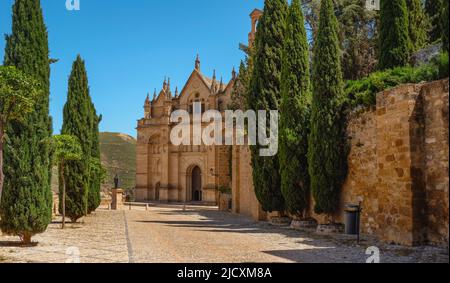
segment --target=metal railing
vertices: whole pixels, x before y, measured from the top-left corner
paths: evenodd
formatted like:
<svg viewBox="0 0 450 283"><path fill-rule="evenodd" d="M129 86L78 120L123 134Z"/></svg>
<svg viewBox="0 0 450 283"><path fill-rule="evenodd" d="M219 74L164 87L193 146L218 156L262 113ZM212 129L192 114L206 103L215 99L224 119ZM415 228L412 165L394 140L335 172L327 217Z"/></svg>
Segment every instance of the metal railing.
<svg viewBox="0 0 450 283"><path fill-rule="evenodd" d="M147 203L130 202L124 202L124 206L128 206L130 211L131 209L132 211L132 207L134 206L141 207L145 207L145 210L148 210L149 208L149 204Z"/></svg>

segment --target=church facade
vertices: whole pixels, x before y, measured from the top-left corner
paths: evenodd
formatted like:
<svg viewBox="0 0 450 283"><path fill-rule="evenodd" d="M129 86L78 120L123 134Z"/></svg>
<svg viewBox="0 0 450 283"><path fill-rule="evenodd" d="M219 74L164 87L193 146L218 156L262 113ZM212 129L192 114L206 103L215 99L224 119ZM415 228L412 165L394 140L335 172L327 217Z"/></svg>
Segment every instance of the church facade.
<svg viewBox="0 0 450 283"><path fill-rule="evenodd" d="M184 202L197 201L207 203L216 204L218 200L218 194L219 188L229 186L230 182L230 148L226 146L186 145L175 146L170 142L170 133L176 124L170 122L170 115L177 110L186 110L190 115L192 124L193 103L201 103L202 112L209 110L218 110L224 113L230 101L236 74L233 69L231 81L227 83L217 80L215 72L210 79L201 72L199 56L196 58L195 67L181 93L177 88L173 94L169 81L164 81L163 86L159 94L155 93L154 98L147 97L144 108L145 117L138 121L137 168L137 186L135 192L136 201L163 201Z"/></svg>
<svg viewBox="0 0 450 283"><path fill-rule="evenodd" d="M174 110L186 110L190 115L192 124L193 103L201 103L202 112L209 110L219 110L223 115L231 101L231 97L237 74L233 68L230 82L226 83L217 77L215 71L210 78L201 72L201 59L197 56L193 70L183 89L179 92L177 87L173 93L169 80L165 80L159 93L155 92L152 100L148 94L144 107L144 117L138 121L137 130L137 156L135 201L188 202L200 202L210 204L217 204L220 188L231 189L232 159L232 146L182 145L177 147L171 143L170 136L172 129L177 125L170 122L170 116ZM262 14L261 10L255 10L250 14L252 27L249 37L249 46L251 46L255 37L257 22ZM206 123L202 128L207 127Z"/></svg>

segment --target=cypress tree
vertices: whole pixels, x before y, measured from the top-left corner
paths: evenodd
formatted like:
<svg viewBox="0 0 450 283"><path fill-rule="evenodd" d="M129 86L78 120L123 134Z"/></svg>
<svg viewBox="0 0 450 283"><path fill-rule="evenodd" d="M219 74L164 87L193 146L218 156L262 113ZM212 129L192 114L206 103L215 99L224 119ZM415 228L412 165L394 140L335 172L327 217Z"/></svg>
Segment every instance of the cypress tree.
<svg viewBox="0 0 450 283"><path fill-rule="evenodd" d="M449 2L448 0L444 0L441 12L441 20L442 34L442 38L443 50L448 53L449 51Z"/></svg>
<svg viewBox="0 0 450 283"><path fill-rule="evenodd" d="M92 136L93 128L92 109L89 92L87 75L84 62L79 55L73 64L68 86L68 96L67 101L64 107L62 134L77 137L80 142L82 148L83 156L81 160L72 161L68 161L65 167L64 175L66 186L66 214L74 223L88 212L88 195L90 180L90 167L92 148ZM63 189L60 185L60 191Z"/></svg>
<svg viewBox="0 0 450 283"><path fill-rule="evenodd" d="M313 92L311 110L311 121L309 141L308 161L311 181L311 189L315 202L315 212L321 214L331 214L335 212L339 203L340 190L347 173L346 167L347 152L345 136L345 125L341 109L343 93L343 85L337 23L332 0L322 0L321 4L319 29L317 39L314 47L313 72Z"/></svg>
<svg viewBox="0 0 450 283"><path fill-rule="evenodd" d="M99 124L101 121L101 116L97 116L97 114L94 106L91 102L92 129L91 127L92 134L91 139L92 144L91 157L91 163L93 162L90 167L90 182L88 200L88 213L95 211L99 206L101 202L100 189L101 191L101 176L98 171L95 163L100 160L100 154L99 131Z"/></svg>
<svg viewBox="0 0 450 283"><path fill-rule="evenodd" d="M236 78L235 82L231 96L231 102L229 108L233 110L246 110L246 94L248 90L249 70L247 64L243 61L241 61L238 75Z"/></svg>
<svg viewBox="0 0 450 283"><path fill-rule="evenodd" d="M426 0L425 3L425 10L430 20L431 28L429 32L429 40L431 43L441 39L441 30L442 28L440 20L441 13L441 9L442 5L446 2L448 2L448 0Z"/></svg>
<svg viewBox="0 0 450 283"><path fill-rule="evenodd" d="M429 40L429 32L431 25L428 17L422 5L422 0L407 0L407 4L409 17L409 35L411 42L411 52L415 52L419 50L425 46Z"/></svg>
<svg viewBox="0 0 450 283"><path fill-rule="evenodd" d="M20 236L25 243L30 243L32 236L45 231L52 218L52 194L50 185L51 175L51 153L50 146L44 141L52 136L52 122L49 113L49 89L50 65L47 30L45 25L39 0L16 0L13 6L12 34L6 37L6 45L4 61L5 66L14 66L25 74L35 79L40 85L41 91L45 94L36 102L34 111L27 115L22 123L13 122L8 125L7 132L8 138L5 145L5 177L4 190L0 205L1 229L6 234Z"/></svg>
<svg viewBox="0 0 450 283"><path fill-rule="evenodd" d="M406 0L380 0L380 22L379 45L379 69L383 70L407 65L409 61L411 49L408 28L408 13L406 4Z"/></svg>
<svg viewBox="0 0 450 283"><path fill-rule="evenodd" d="M282 98L280 106L281 119L280 120L280 146L279 151L281 182L281 190L285 200L287 210L292 214L303 217L309 203L309 187L310 183L307 158L309 126L310 75L309 68L309 47L304 23L304 19L299 0L293 0L289 9L289 13L287 18L285 42L282 71Z"/></svg>
<svg viewBox="0 0 450 283"><path fill-rule="evenodd" d="M264 13L261 18L256 36L254 55L253 70L250 82L250 88L248 98L248 105L251 110L278 110L281 93L281 74L282 58L285 30L285 24L288 8L287 0L265 0ZM275 211L284 211L284 201L280 187L279 161L278 157L260 157L259 146L251 146L252 158L253 178L256 196L261 204L264 211L272 212Z"/></svg>

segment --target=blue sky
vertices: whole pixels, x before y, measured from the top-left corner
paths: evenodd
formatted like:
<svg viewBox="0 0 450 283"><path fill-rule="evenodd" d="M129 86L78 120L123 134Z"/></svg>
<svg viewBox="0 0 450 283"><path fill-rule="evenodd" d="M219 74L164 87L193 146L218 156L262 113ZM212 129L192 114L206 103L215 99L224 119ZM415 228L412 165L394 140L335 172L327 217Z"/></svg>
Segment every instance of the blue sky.
<svg viewBox="0 0 450 283"><path fill-rule="evenodd" d="M91 94L98 112L104 116L100 131L120 132L135 136L136 121L143 116L143 105L147 92L153 93L154 88L160 89L165 76L170 76L173 88L177 86L181 89L193 69L196 53L200 54L202 65L202 72L210 76L215 68L219 77L222 76L226 82L230 79L233 66L238 67L244 53L237 48L240 42L246 43L250 27L249 13L255 8L263 8L263 0L80 0L81 11L67 11L65 5L66 0L41 0L48 32L51 57L60 60L51 68L51 114L54 120L54 132L59 134L62 124L62 111L67 95L67 83L73 61L78 53L86 60L87 69ZM11 33L11 10L14 0L0 0L0 34ZM5 43L3 35L0 39L0 57L3 61Z"/></svg>

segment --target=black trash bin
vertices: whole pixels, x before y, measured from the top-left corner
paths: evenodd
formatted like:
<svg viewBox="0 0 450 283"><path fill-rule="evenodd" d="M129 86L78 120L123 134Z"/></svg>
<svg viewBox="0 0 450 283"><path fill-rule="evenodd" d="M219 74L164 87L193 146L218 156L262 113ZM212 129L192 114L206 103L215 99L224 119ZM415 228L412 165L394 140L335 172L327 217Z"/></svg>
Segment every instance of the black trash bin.
<svg viewBox="0 0 450 283"><path fill-rule="evenodd" d="M345 233L349 235L359 235L359 228L360 210L360 206L358 205L348 204L350 205L346 205L345 210Z"/></svg>

